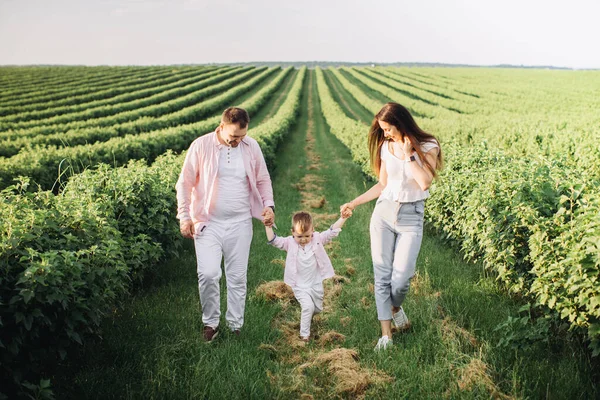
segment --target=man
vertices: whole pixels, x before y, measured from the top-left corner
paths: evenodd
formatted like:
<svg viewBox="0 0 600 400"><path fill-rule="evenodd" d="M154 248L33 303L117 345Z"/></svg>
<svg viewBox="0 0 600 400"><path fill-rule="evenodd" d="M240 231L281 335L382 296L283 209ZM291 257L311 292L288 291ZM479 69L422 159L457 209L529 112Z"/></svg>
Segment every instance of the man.
<svg viewBox="0 0 600 400"><path fill-rule="evenodd" d="M216 130L197 139L190 145L177 185L178 217L182 236L194 239L197 261L197 268L203 325L203 337L208 343L217 336L220 316L220 295L221 261L223 257L227 288L227 305L226 320L230 329L239 336L244 320L248 260L252 234L252 217L262 220L265 225L272 225L274 220L274 208L272 184L261 149L255 140L247 136L249 117L245 109L230 107L224 111L219 125Z"/></svg>

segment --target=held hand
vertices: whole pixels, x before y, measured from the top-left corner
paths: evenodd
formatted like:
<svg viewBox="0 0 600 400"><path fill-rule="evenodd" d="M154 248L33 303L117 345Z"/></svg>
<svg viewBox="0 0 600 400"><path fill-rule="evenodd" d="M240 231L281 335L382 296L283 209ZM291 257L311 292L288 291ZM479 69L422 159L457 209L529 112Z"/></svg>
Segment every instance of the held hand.
<svg viewBox="0 0 600 400"><path fill-rule="evenodd" d="M195 233L195 231L194 224L192 220L187 220L183 221L180 221L180 231L183 236L187 238L193 238Z"/></svg>
<svg viewBox="0 0 600 400"><path fill-rule="evenodd" d="M347 219L351 217L353 214L352 210L351 210L347 208L342 211L341 212L341 216L343 219Z"/></svg>
<svg viewBox="0 0 600 400"><path fill-rule="evenodd" d="M355 207L352 201L348 203L346 203L340 207L340 212L342 217L344 218L348 218L353 215L352 214Z"/></svg>
<svg viewBox="0 0 600 400"><path fill-rule="evenodd" d="M275 215L273 210L269 207L265 207L261 215L263 216L263 224L268 227L273 226L274 222Z"/></svg>

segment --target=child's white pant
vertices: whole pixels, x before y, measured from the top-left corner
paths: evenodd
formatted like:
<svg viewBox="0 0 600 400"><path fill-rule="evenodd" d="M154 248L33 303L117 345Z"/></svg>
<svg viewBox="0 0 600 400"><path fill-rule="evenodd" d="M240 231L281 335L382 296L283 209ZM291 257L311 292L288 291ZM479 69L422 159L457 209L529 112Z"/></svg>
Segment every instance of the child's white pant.
<svg viewBox="0 0 600 400"><path fill-rule="evenodd" d="M210 222L203 231L195 236L195 246L197 261L197 270L201 305L202 309L202 320L205 326L218 327L220 316L220 279L222 275L221 262L224 256L224 266L227 288L227 306L226 319L230 329L240 329L244 322L244 315L246 295L247 273L248 260L252 235L252 219L245 221L229 224Z"/></svg>
<svg viewBox="0 0 600 400"><path fill-rule="evenodd" d="M310 287L294 287L293 289L295 297L300 304L301 308L300 336L304 338L310 336L310 329L313 315L321 312L323 307L323 302L324 292L322 282L319 282Z"/></svg>

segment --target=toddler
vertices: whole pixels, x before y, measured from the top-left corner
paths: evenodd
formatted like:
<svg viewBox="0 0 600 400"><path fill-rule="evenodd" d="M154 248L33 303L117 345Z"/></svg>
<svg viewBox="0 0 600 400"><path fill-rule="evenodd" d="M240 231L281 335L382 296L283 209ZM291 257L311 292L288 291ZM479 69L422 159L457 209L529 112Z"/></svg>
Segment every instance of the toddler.
<svg viewBox="0 0 600 400"><path fill-rule="evenodd" d="M284 276L284 282L292 288L295 296L301 307L300 338L305 341L309 340L311 323L313 315L322 311L324 291L322 281L335 275L332 264L323 246L339 234L346 219L344 215L339 219L327 230L323 232L314 232L311 214L305 212L298 212L292 216L292 236L280 237L274 234L272 227L266 226L266 234L270 244L287 252Z"/></svg>

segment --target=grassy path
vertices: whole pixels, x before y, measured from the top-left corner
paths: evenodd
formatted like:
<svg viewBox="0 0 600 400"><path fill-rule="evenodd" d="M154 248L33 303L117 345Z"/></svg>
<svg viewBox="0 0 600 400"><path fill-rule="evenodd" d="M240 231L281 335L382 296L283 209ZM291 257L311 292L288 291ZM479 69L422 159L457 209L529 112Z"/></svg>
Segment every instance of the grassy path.
<svg viewBox="0 0 600 400"><path fill-rule="evenodd" d="M406 334L395 333L393 350L381 354L372 351L380 333L374 305L368 226L373 203L358 209L328 250L337 275L325 283L325 311L313 319L313 340L307 345L297 339L300 309L281 285L285 253L267 245L263 227L256 222L249 265L246 322L240 338L227 333L225 329L212 345L201 341L201 320L193 249L190 242L183 256L165 265L128 304L105 322L103 341L86 345L77 361L63 367L53 379L58 398L137 398L152 399L224 398L231 399L262 398L372 398L597 398L590 366L578 350L558 341L513 351L495 346L505 333L493 330L520 306L500 292L479 266L463 263L460 256L427 233L405 308L414 326ZM350 153L330 132L320 112L314 71L310 71L303 91L302 104L296 127L281 145L273 178L279 235L289 234L291 213L300 209L312 211L320 231L337 219L339 206L371 186L351 159Z"/></svg>

